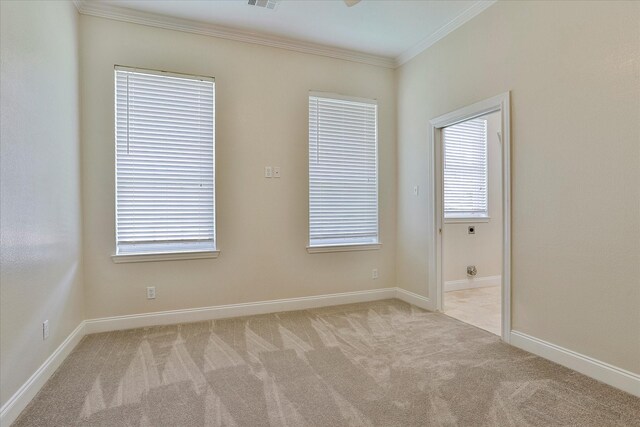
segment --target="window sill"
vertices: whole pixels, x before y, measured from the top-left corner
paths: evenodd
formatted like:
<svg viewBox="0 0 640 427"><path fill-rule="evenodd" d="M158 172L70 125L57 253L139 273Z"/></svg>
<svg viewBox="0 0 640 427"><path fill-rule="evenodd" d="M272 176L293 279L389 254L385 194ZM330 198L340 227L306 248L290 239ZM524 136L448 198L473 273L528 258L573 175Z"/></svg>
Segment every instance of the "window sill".
<svg viewBox="0 0 640 427"><path fill-rule="evenodd" d="M490 217L468 217L464 218L444 218L444 222L445 224L450 223L485 223L490 222Z"/></svg>
<svg viewBox="0 0 640 427"><path fill-rule="evenodd" d="M307 252L311 254L316 253L342 252L355 251L364 251L379 250L383 244L380 243L368 243L364 244L355 244L339 245L317 246L307 246Z"/></svg>
<svg viewBox="0 0 640 427"><path fill-rule="evenodd" d="M218 257L221 251L217 250L211 251L201 251L183 252L161 253L149 253L115 254L111 256L113 262L116 263L152 262L159 261L184 260L219 258Z"/></svg>

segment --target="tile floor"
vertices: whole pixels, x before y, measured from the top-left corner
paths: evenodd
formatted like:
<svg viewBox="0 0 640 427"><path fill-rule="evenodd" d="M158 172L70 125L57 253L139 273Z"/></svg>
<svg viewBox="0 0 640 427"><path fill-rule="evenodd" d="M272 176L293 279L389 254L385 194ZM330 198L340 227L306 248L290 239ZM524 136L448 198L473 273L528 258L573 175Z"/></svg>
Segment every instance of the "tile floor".
<svg viewBox="0 0 640 427"><path fill-rule="evenodd" d="M501 334L501 286L493 286L491 287L479 288L445 292L444 299L445 314L462 321L488 331L497 335Z"/></svg>

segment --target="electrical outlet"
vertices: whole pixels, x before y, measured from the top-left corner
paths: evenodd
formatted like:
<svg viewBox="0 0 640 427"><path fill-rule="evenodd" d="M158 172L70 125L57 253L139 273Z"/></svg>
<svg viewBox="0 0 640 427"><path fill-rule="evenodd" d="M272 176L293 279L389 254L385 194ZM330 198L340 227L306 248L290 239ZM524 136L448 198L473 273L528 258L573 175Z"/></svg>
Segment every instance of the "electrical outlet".
<svg viewBox="0 0 640 427"><path fill-rule="evenodd" d="M372 279L378 279L379 275L378 274L378 269L373 269L371 275Z"/></svg>
<svg viewBox="0 0 640 427"><path fill-rule="evenodd" d="M154 287L147 287L146 289L147 295L147 299L155 299L156 297L156 288Z"/></svg>
<svg viewBox="0 0 640 427"><path fill-rule="evenodd" d="M272 178L273 174L273 168L270 166L266 166L265 169L265 178Z"/></svg>
<svg viewBox="0 0 640 427"><path fill-rule="evenodd" d="M273 177L276 178L280 178L281 174L280 167L274 167L273 170Z"/></svg>
<svg viewBox="0 0 640 427"><path fill-rule="evenodd" d="M44 340L48 339L49 337L49 321L47 320L45 320L42 325L43 339Z"/></svg>

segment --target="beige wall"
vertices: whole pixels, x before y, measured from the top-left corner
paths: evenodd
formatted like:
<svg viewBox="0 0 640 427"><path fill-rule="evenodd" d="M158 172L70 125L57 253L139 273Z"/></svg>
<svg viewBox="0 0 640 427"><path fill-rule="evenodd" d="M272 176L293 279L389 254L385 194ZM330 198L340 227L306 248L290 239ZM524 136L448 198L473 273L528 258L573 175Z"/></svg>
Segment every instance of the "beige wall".
<svg viewBox="0 0 640 427"><path fill-rule="evenodd" d="M499 111L485 116L487 123L488 204L488 211L490 218L488 222L445 223L443 227L442 241L443 245L443 278L444 282L467 279L466 268L470 265L475 265L478 272L476 278L495 276L500 276L502 267L502 171L502 148L498 133L501 128L501 120ZM468 234L468 229L471 225L475 226L475 234Z"/></svg>
<svg viewBox="0 0 640 427"><path fill-rule="evenodd" d="M395 286L395 146L395 94L393 70L266 47L91 17L81 16L81 68L83 110L82 151L83 179L84 235L87 317L91 318L352 291ZM114 157L113 64L214 76L216 81L217 238L221 254L218 259L120 264L114 264L110 257L114 250ZM309 90L326 91L367 98L377 98L379 102L380 229L383 248L377 251L307 254L306 247L308 238L307 123ZM282 167L281 179L264 179L265 165ZM148 301L145 295L145 286L157 286L157 300ZM379 268L380 279L371 280L372 268Z"/></svg>
<svg viewBox="0 0 640 427"><path fill-rule="evenodd" d="M1 186L0 229L0 400L3 405L79 324L84 318L81 274L80 243L79 104L78 85L77 12L70 2L13 2L1 1L0 6L1 83L0 180ZM42 323L46 318L50 324L50 336L45 342L42 338Z"/></svg>
<svg viewBox="0 0 640 427"><path fill-rule="evenodd" d="M397 70L398 100L398 282L403 288L427 295L427 261L430 236L425 224L428 212L427 197L412 198L411 187L415 182L427 189L427 132L429 119L511 89L512 101L512 328L636 373L640 373L640 155L640 2L499 2Z"/></svg>

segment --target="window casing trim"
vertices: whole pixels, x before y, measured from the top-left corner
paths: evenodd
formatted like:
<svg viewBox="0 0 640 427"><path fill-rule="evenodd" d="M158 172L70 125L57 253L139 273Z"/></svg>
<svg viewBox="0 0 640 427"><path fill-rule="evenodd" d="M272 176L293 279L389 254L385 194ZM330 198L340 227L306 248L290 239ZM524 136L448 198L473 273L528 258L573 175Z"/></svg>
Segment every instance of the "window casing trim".
<svg viewBox="0 0 640 427"><path fill-rule="evenodd" d="M490 216L462 216L458 217L448 217L444 218L444 223L485 223L490 222L491 218Z"/></svg>
<svg viewBox="0 0 640 427"><path fill-rule="evenodd" d="M190 74L168 71L153 69L140 68L127 66L118 65L114 65L114 71L122 71L138 73L142 73L152 75L164 76L185 79L204 81L215 83L215 78L210 76L206 76Z"/></svg>
<svg viewBox="0 0 640 427"><path fill-rule="evenodd" d="M378 242L378 243L347 244L326 245L318 246L307 246L307 252L311 254L316 253L344 252L359 251L365 251L378 250L382 248L382 243Z"/></svg>
<svg viewBox="0 0 640 427"><path fill-rule="evenodd" d="M308 96L311 97L325 98L360 103L374 105L378 105L377 99L356 97L352 96L339 94L335 93L316 91L309 91Z"/></svg>
<svg viewBox="0 0 640 427"><path fill-rule="evenodd" d="M157 261L186 260L218 258L220 251L218 250L210 250L206 251L165 252L145 253L112 254L111 258L114 263L152 262Z"/></svg>

